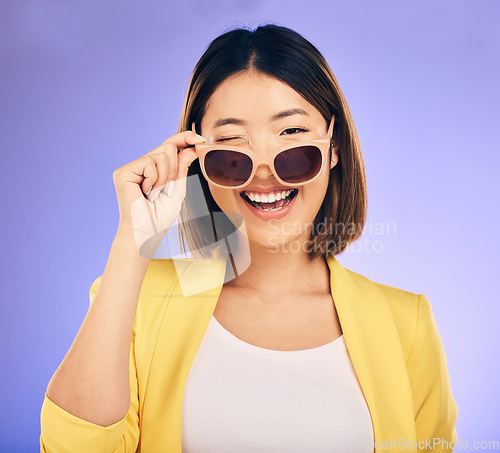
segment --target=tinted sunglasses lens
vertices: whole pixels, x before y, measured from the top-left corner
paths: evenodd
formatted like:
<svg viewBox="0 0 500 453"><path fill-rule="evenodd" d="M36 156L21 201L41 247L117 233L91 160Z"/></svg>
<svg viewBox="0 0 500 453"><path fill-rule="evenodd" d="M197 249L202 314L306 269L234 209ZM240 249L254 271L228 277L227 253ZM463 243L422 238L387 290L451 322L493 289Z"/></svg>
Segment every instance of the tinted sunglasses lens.
<svg viewBox="0 0 500 453"><path fill-rule="evenodd" d="M321 168L322 160L322 154L320 149L315 146L300 146L282 152L277 155L274 162L275 168L277 173L281 179L288 183L300 183L308 181L317 175Z"/></svg>
<svg viewBox="0 0 500 453"><path fill-rule="evenodd" d="M231 187L240 185L246 182L251 174L252 168L252 162L249 156L245 154L233 151L225 150L212 150L206 154L204 163L207 176L214 182L223 186Z"/></svg>

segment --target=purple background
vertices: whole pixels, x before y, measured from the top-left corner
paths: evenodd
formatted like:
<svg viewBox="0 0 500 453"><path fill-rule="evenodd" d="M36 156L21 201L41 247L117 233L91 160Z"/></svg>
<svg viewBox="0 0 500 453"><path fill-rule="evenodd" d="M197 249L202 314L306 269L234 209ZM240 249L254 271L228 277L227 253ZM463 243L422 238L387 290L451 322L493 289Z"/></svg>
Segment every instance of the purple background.
<svg viewBox="0 0 500 453"><path fill-rule="evenodd" d="M32 452L38 449L40 409L48 381L70 347L87 312L89 286L103 271L117 226L118 212L112 177L113 170L146 153L175 133L191 70L212 39L232 27L272 21L296 30L316 45L332 67L351 108L363 148L367 173L369 208L366 229L356 248L338 257L343 265L378 282L426 295L431 303L446 351L452 387L459 411L457 430L460 441L500 440L499 339L498 190L499 150L497 144L500 67L499 1L394 1L208 1L11 1L1 3L0 25L1 89L1 158L6 198L2 216L2 330L0 438L2 452Z"/></svg>

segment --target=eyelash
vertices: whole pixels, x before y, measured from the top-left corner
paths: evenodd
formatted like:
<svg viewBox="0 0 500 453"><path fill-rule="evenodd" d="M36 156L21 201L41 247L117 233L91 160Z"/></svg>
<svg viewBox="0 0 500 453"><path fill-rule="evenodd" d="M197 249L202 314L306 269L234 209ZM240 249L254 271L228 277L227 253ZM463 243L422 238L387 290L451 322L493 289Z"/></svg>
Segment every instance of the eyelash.
<svg viewBox="0 0 500 453"><path fill-rule="evenodd" d="M294 128L289 128L284 131L295 130L297 130L301 132L309 132L309 129L305 128L297 127L292 127ZM221 139L217 139L214 141L218 142L222 142L235 139L241 138L243 137L234 136L236 137L230 137ZM288 135L293 135L291 134L285 134Z"/></svg>

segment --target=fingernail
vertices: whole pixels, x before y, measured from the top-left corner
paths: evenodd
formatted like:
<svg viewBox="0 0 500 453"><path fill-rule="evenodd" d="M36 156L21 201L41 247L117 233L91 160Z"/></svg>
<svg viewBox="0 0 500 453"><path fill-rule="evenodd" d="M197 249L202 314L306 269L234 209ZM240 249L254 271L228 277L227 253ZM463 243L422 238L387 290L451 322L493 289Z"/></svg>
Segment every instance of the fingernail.
<svg viewBox="0 0 500 453"><path fill-rule="evenodd" d="M175 182L176 181L172 180L168 182L167 187L167 196L171 198L173 196L175 187Z"/></svg>
<svg viewBox="0 0 500 453"><path fill-rule="evenodd" d="M205 138L197 134L195 135L201 140L205 142L207 141Z"/></svg>
<svg viewBox="0 0 500 453"><path fill-rule="evenodd" d="M152 185L146 194L147 197L151 191L152 187Z"/></svg>

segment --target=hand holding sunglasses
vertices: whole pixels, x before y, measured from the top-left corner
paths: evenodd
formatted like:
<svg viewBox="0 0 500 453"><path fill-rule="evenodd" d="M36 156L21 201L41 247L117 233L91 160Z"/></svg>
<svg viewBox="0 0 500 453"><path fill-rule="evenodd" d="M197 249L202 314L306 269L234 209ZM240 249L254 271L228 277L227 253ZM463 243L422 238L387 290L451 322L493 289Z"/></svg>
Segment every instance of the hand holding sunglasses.
<svg viewBox="0 0 500 453"><path fill-rule="evenodd" d="M263 163L267 164L280 184L287 186L294 187L308 183L316 179L327 162L328 154L334 127L335 116L332 117L326 138L302 141L297 141L275 148L272 153L262 156L243 146L233 146L222 144L196 144L195 149L199 159L202 172L206 179L215 185L224 188L240 189L246 186L252 180L259 165ZM196 133L195 126L193 122L192 131Z"/></svg>

